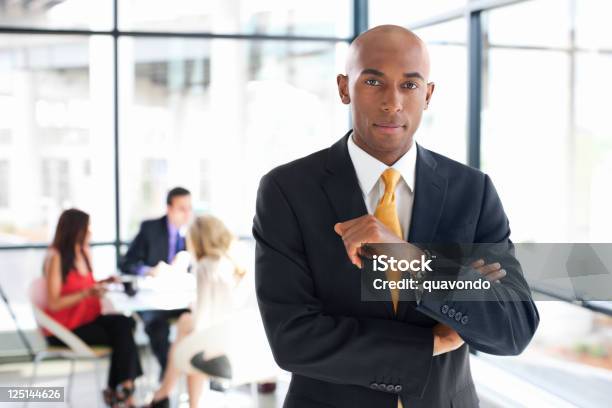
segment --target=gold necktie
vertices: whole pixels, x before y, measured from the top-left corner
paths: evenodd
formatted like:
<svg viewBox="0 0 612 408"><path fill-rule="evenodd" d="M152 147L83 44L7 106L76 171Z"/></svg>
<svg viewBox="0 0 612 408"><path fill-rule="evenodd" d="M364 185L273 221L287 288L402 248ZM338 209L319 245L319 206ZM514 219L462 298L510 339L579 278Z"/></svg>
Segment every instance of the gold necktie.
<svg viewBox="0 0 612 408"><path fill-rule="evenodd" d="M374 215L379 220L401 239L403 239L403 234L397 211L395 196L395 189L400 178L401 174L396 170L392 168L388 168L382 173L381 177L385 186L385 191L376 208ZM391 296L393 305L394 313L396 313L399 300L399 289L392 289ZM387 274L387 279L397 281L401 279L401 271L388 269ZM401 400L398 395L398 401L397 408L404 408Z"/></svg>
<svg viewBox="0 0 612 408"><path fill-rule="evenodd" d="M397 211L395 196L395 189L400 178L401 174L396 170L392 168L388 168L382 173L381 177L385 186L385 190L383 195L379 202L375 211L374 216L378 219L388 228L400 238L403 239L403 235ZM391 294L394 312L397 312L397 307L399 300L399 289L392 289ZM387 279L397 281L401 278L401 272L397 270L388 270Z"/></svg>

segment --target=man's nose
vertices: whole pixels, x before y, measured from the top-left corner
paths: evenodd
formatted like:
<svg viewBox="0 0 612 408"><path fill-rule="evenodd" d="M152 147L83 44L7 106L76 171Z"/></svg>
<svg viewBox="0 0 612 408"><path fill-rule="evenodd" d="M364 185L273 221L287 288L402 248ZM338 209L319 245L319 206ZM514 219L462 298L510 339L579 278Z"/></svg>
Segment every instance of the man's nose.
<svg viewBox="0 0 612 408"><path fill-rule="evenodd" d="M385 92L383 101L382 105L382 109L386 112L393 112L393 113L402 111L403 107L402 104L401 95L399 91L394 87Z"/></svg>

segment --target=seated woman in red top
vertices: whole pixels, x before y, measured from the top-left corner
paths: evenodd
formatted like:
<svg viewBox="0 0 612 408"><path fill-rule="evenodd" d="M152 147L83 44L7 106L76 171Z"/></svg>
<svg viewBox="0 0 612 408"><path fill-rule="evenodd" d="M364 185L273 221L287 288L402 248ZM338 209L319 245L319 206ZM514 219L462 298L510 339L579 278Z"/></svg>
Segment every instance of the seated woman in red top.
<svg viewBox="0 0 612 408"><path fill-rule="evenodd" d="M134 380L142 374L138 352L133 336L134 320L122 315L101 315L100 297L104 294L104 284L114 278L98 282L93 279L89 242L89 215L77 209L68 209L61 214L56 230L54 239L44 265L48 294L47 313L58 322L73 332L86 343L92 345L106 345L112 348L111 362L108 377L108 387L104 392L105 401L109 406L121 403L129 406L133 405ZM51 345L63 345L62 341L47 332L47 342Z"/></svg>

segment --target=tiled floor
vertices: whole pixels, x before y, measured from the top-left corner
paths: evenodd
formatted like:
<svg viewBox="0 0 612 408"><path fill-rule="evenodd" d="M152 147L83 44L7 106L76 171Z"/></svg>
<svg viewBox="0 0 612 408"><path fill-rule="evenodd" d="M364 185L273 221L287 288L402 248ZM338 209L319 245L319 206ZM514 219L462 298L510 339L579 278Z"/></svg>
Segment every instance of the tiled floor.
<svg viewBox="0 0 612 408"><path fill-rule="evenodd" d="M224 393L208 390L204 394L200 402L201 407L212 408L222 407L243 408L280 408L287 390L288 378L280 378L277 384L277 389L275 393L266 395L253 393L248 385L232 389ZM78 408L82 407L95 408L98 401L100 408L104 406L101 397L101 390L104 384L95 387L94 363L86 361L76 362L73 387L70 404L64 403L31 403L30 407L37 407L46 408L71 406ZM36 386L66 386L69 370L69 362L60 360L51 360L40 363ZM0 386L23 386L28 384L32 371L32 363L12 363L10 364L0 364ZM155 380L158 374L158 364L143 352L142 360L145 371L149 371L150 375L137 380L137 401L139 405L150 401L154 390L157 385ZM181 381L171 400L171 407L188 407L185 382ZM101 380L105 382L108 362L104 361L100 364ZM0 403L1 407L24 407L23 403Z"/></svg>

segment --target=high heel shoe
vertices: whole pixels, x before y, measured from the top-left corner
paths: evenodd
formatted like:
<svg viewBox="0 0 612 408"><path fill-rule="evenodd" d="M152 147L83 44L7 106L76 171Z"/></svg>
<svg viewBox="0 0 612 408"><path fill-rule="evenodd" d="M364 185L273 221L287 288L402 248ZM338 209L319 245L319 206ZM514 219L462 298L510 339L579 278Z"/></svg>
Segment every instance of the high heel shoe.
<svg viewBox="0 0 612 408"><path fill-rule="evenodd" d="M131 397L135 391L134 387L126 387L122 385L119 385L115 394L115 401L118 405L116 406L128 408L134 406L131 404L126 403Z"/></svg>
<svg viewBox="0 0 612 408"><path fill-rule="evenodd" d="M144 408L169 408L170 406L168 397L166 397L160 400L152 400L150 404L145 406Z"/></svg>
<svg viewBox="0 0 612 408"><path fill-rule="evenodd" d="M107 388L103 390L103 398L104 402L107 406L112 407L117 402L116 400L116 396L115 391L110 388Z"/></svg>

